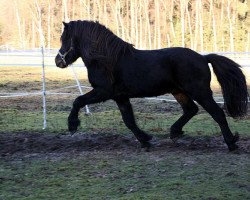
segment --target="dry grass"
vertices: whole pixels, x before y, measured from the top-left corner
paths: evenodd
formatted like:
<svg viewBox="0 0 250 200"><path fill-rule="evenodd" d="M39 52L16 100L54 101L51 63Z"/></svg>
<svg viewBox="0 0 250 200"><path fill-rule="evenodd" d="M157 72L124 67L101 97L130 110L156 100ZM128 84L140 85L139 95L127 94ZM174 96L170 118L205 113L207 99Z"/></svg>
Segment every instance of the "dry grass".
<svg viewBox="0 0 250 200"><path fill-rule="evenodd" d="M0 87L0 93L22 92L41 91L42 87L42 69L39 67L0 67L1 74ZM45 71L46 83L46 90L54 90L60 88L69 86L76 85L76 81L74 77L74 74L71 68L61 69L54 67L47 67ZM89 85L87 78L87 73L86 68L75 67L76 74L81 83L85 85ZM66 91L61 91L64 92Z"/></svg>
<svg viewBox="0 0 250 200"><path fill-rule="evenodd" d="M33 90L41 90L42 69L39 67L0 67L1 74L0 87L0 92L13 92L20 91L24 92L27 85L33 85ZM46 77L47 89L54 89L58 88L72 85L76 84L73 71L71 67L65 69L61 69L54 67L46 67ZM78 78L84 85L89 85L87 75L87 71L85 67L74 67ZM220 87L216 78L212 72L212 77L211 84L212 90L216 93L220 93ZM244 67L243 70L247 80L248 89L250 86L250 68Z"/></svg>
<svg viewBox="0 0 250 200"><path fill-rule="evenodd" d="M0 70L2 75L1 79L1 83L12 81L15 82L36 81L41 81L42 73L42 68L38 67L0 67ZM45 69L46 81L55 80L62 80L60 81L69 80L74 80L74 78L73 73L71 68L60 69L55 67L48 67ZM85 67L79 68L81 67L76 67L74 68L80 79L87 79L87 72Z"/></svg>

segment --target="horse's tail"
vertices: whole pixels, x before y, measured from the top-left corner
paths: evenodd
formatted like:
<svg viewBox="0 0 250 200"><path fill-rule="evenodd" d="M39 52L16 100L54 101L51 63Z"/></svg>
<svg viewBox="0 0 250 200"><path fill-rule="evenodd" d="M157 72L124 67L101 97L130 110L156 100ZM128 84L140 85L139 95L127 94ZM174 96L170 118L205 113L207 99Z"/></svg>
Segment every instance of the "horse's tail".
<svg viewBox="0 0 250 200"><path fill-rule="evenodd" d="M241 66L228 58L219 55L213 54L208 54L210 55L205 55L205 57L209 63L211 63L215 74L219 83L221 86L225 104L226 109L229 115L234 118L243 116L247 113L248 101L248 94L246 80L244 75L241 69L240 68Z"/></svg>

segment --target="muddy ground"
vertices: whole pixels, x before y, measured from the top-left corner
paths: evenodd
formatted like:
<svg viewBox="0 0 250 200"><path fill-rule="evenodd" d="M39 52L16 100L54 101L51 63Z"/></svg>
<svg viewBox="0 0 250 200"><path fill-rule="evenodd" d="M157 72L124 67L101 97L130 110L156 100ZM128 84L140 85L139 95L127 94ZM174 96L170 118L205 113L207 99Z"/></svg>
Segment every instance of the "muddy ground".
<svg viewBox="0 0 250 200"><path fill-rule="evenodd" d="M37 157L43 157L56 154L65 155L75 153L80 153L86 151L101 151L106 152L117 151L121 151L125 153L145 151L140 146L133 136L124 136L112 134L90 134L78 133L74 135L62 135L22 132L24 133L12 134L0 134L0 157L6 157L15 155L20 156L26 156L31 155ZM178 152L182 151L187 152L197 151L197 153L220 152L218 151L226 152L228 151L222 137L210 136L212 137L196 136L185 136L174 143L173 141L167 138L155 137L152 141L152 146L150 149L151 152L165 151ZM250 138L241 138L238 144L240 148L234 153L246 154L250 153Z"/></svg>
<svg viewBox="0 0 250 200"><path fill-rule="evenodd" d="M52 154L65 155L75 153L79 153L87 151L121 151L125 153L139 151L143 151L140 146L139 142L135 138L129 130L126 134L122 135L113 131L109 133L105 132L91 133L83 133L79 132L73 135L69 133L56 134L54 133L37 133L31 132L7 133L3 131L0 132L0 156L3 157L16 156L14 155L23 156L35 155L39 157L44 157ZM223 140L222 136L190 136L186 135L175 143L169 139L168 133L164 136L156 136L152 134L154 137L150 151L174 151L178 152L185 151L197 151L200 153L221 151L228 152L227 147ZM135 112L175 114L183 112L179 104L173 102L169 102L141 99L133 99L132 102ZM18 102L16 98L5 102L5 106L15 105L17 109L35 109L35 106L39 100L35 98L28 98L24 99L20 98ZM64 99L57 99L56 103L52 97L51 99L51 110L68 111L70 110L70 101L74 98L70 97L65 103ZM101 104L90 105L90 109L92 113L113 109L117 109L116 104L112 101L108 101ZM236 153L250 153L250 137L244 137L239 140L238 144L240 148ZM205 112L201 107L199 113Z"/></svg>

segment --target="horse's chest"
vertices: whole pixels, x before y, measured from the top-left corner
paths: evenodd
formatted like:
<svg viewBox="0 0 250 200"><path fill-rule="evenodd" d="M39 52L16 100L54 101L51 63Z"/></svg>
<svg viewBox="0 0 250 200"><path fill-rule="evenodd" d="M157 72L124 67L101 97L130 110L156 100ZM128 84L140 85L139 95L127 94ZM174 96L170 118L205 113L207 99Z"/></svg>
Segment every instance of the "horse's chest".
<svg viewBox="0 0 250 200"><path fill-rule="evenodd" d="M97 84L100 82L100 78L102 77L96 76L92 73L88 73L88 78L90 83L92 87L94 87L100 84Z"/></svg>
<svg viewBox="0 0 250 200"><path fill-rule="evenodd" d="M109 87L110 84L108 80L107 75L104 70L97 67L98 66L92 66L94 67L90 67L86 68L88 69L88 78L90 83L93 88L98 87Z"/></svg>

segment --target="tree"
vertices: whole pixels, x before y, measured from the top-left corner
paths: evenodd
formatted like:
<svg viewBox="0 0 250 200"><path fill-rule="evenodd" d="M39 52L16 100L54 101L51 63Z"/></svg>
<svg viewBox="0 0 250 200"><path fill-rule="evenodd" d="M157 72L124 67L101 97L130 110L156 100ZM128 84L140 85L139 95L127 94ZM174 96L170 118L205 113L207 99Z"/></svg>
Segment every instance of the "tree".
<svg viewBox="0 0 250 200"><path fill-rule="evenodd" d="M1 0L0 10L1 14L0 19L0 44L10 44L17 48L32 48L40 46L41 32L44 37L44 45L48 48L57 48L61 45L59 39L63 29L62 21L66 21L78 19L87 20L96 20L105 25L121 38L133 44L138 48L150 49L174 46L184 46L199 51L249 51L250 31L250 1L236 0L129 0L112 0L108 1L102 0Z"/></svg>

